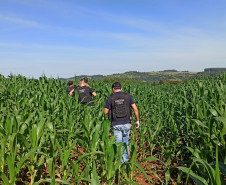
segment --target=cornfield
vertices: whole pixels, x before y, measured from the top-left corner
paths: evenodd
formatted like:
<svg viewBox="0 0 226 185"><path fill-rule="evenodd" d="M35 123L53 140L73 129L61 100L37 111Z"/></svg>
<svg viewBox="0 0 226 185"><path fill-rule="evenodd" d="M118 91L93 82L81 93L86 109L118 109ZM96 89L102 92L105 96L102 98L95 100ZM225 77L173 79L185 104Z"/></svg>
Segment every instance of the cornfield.
<svg viewBox="0 0 226 185"><path fill-rule="evenodd" d="M142 184L184 184L217 185L226 183L226 73L216 78L194 80L174 85L166 84L155 86L140 84L123 84L123 91L132 95L139 110L141 127L137 129L132 127L130 139L130 160L122 165L121 160L125 147L123 143L115 143L115 137L111 135L110 123L103 112L106 99L112 92L110 84L99 81L92 81L90 85L96 92L98 96L93 99L95 106L91 107L84 106L78 103L78 96L72 97L65 92L66 83L58 79L52 79L44 76L37 79L29 79L19 75L6 77L0 75L0 184L10 185L19 184L94 184L141 184L140 178L144 179Z"/></svg>

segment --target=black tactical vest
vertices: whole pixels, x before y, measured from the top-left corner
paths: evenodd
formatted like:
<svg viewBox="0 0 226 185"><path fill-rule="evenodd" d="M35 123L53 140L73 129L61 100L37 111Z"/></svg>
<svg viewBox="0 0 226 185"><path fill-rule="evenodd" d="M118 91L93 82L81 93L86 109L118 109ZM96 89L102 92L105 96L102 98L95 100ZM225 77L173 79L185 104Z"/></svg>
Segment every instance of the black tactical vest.
<svg viewBox="0 0 226 185"><path fill-rule="evenodd" d="M78 90L79 96L79 102L85 104L90 101L92 100L92 98L90 94L89 88L85 86L82 87L81 86Z"/></svg>
<svg viewBox="0 0 226 185"><path fill-rule="evenodd" d="M131 114L131 106L129 102L129 97L127 93L122 92L120 95L115 95L114 93L111 97L112 108L110 117L111 121L117 121L115 122L121 121L125 121L130 120Z"/></svg>

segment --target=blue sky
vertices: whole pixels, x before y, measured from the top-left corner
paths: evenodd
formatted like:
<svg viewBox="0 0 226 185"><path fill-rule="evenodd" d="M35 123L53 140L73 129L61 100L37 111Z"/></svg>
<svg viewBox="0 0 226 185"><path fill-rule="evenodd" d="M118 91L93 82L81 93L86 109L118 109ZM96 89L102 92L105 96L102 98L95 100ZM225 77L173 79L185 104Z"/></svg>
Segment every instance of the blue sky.
<svg viewBox="0 0 226 185"><path fill-rule="evenodd" d="M141 0L29 0L0 0L0 74L6 75L13 74L20 74L29 77L38 77L44 74L48 77L70 77L84 74L89 75L100 74L104 75L129 71L138 71L142 72L151 71L157 71L169 69L196 71L203 71L204 68L213 67L226 67L226 0L220 0Z"/></svg>

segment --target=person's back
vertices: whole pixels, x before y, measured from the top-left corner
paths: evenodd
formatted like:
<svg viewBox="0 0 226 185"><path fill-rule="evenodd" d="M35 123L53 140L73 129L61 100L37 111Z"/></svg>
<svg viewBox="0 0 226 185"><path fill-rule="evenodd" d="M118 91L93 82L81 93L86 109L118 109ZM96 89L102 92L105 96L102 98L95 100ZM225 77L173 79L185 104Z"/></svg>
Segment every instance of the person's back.
<svg viewBox="0 0 226 185"><path fill-rule="evenodd" d="M115 93L110 96L111 111L109 113L109 117L112 122L112 126L124 123L128 123L131 122L131 118L132 114L131 109L131 104L134 103L131 96L128 94L124 92L120 91L120 92Z"/></svg>
<svg viewBox="0 0 226 185"><path fill-rule="evenodd" d="M83 104L86 104L92 100L92 96L91 98L92 93L90 92L92 92L90 88L85 86L81 86L83 87L79 87L78 91L79 95L79 102Z"/></svg>
<svg viewBox="0 0 226 185"><path fill-rule="evenodd" d="M93 104L94 103L90 102L92 100L92 96L96 96L96 93L94 92L93 91L91 88L86 86L84 82L85 81L80 81L78 90L79 98L79 103L86 105L92 106Z"/></svg>

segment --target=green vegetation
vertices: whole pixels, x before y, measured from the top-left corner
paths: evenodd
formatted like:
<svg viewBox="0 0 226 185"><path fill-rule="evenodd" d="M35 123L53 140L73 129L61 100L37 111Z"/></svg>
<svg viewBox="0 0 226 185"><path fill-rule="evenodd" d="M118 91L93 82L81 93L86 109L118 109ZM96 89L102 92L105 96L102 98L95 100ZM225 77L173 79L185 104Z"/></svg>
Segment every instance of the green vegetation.
<svg viewBox="0 0 226 185"><path fill-rule="evenodd" d="M225 182L226 168L226 73L216 78L200 79L194 79L174 85L166 84L155 86L144 84L129 84L123 83L123 90L132 95L140 111L141 127L137 130L133 127L131 132L130 143L130 160L124 164L120 164L124 147L121 143L115 144L115 138L110 135L110 124L103 112L104 103L111 92L111 83L106 83L102 81L91 81L90 85L98 93L94 101L95 107L86 107L77 103L77 97L73 98L65 93L66 83L61 80L49 79L42 77L38 79L28 79L24 77L11 75L7 78L0 76L0 181L4 184L69 184L135 184L140 176L152 185L156 182L163 184L172 184L186 182L190 184L194 182L198 184L210 184L217 185Z"/></svg>
<svg viewBox="0 0 226 185"><path fill-rule="evenodd" d="M120 74L114 74L105 76L101 75L97 75L89 76L84 75L80 76L76 76L76 78L81 79L85 77L87 77L91 80L104 80L102 81L111 83L115 81L119 81L127 83L142 83L155 84L170 83L170 82L174 83L184 81L191 79L198 79L202 78L215 77L219 76L220 73L225 72L223 71L201 72L191 72L185 71L181 72L174 70L163 70L165 71L155 72L143 72L131 71ZM74 80L74 76L73 78L65 79L62 78L63 81Z"/></svg>
<svg viewBox="0 0 226 185"><path fill-rule="evenodd" d="M226 68L207 68L203 70L206 72L226 72Z"/></svg>

